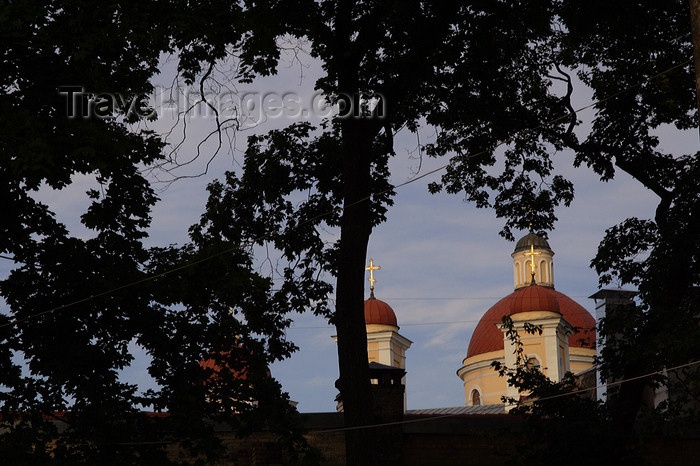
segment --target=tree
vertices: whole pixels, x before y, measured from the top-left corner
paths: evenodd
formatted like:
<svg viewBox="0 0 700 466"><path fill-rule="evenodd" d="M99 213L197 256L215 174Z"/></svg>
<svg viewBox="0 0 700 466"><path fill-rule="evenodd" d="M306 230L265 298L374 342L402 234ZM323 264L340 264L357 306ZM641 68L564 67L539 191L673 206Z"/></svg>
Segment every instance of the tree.
<svg viewBox="0 0 700 466"><path fill-rule="evenodd" d="M138 404L169 408L174 431L187 430L186 419L210 413L205 386L188 383L201 375L200 359L227 346L230 383L249 364L251 375L258 356L265 362L289 354L293 347L281 338L288 311L310 309L327 315L329 286L320 271L336 277L336 308L331 317L339 337L340 387L349 428L373 424L362 305L366 246L372 227L381 222L395 189L388 183L388 159L394 155L394 135L401 130L416 131L424 124L437 128L437 139L424 147L426 155L451 158L443 180L429 188L460 194L506 219L503 235L512 239L511 227L552 228L555 206L573 200L572 184L552 174L551 151L571 143L575 115L570 114L570 94L557 96L552 81L572 82L558 65L569 56L552 47L554 4L530 1L447 4L425 1L222 2L214 1L193 5L178 0L141 6L128 3L94 8L86 3L43 3L7 6L0 17L15 24L5 29L10 47L3 62L5 115L27 109L26 123L3 126L5 195L14 211L2 249L21 264L1 286L14 318L5 327L6 387L31 387L7 396L6 412L52 412L65 405L76 417L74 424L105 412L104 394L112 401L114 417L85 424L77 440L94 425L118 426L129 408ZM154 134L129 132L124 124L146 117L122 103L107 109L121 117L116 120L61 118L67 95L56 97L56 84L74 83L131 97L148 92L160 51L178 55L178 71L188 84L205 85L221 60L235 59L238 80L247 81L275 71L282 37L306 38L311 55L322 63L325 74L316 84L330 102L355 110L347 117L336 116L316 129L301 123L250 141L244 174L227 173L225 182L213 183L207 212L191 231L191 245L146 251L141 243L155 196L137 168L161 158L162 142ZM45 182L56 189L67 185L74 173L95 173L107 193L89 192L94 201L82 221L97 234L88 240L74 237L27 193ZM135 339L154 356L151 372L163 388L140 398L133 387L116 384L118 370L131 362L127 344ZM252 247L271 241L284 257L282 289L274 292L269 281L250 270ZM372 464L373 446L369 430L359 429L347 433L348 464ZM140 293L110 294L75 305L72 312L53 312L54 307L119 287L149 273L166 274L139 287ZM326 246L319 228L340 227L340 242ZM11 356L23 352L34 373L24 378ZM205 422L196 423L191 436L206 445L210 432ZM71 358L55 357L66 344L55 332L69 336ZM103 363L97 385L86 375L99 360ZM215 256L219 275L198 263ZM28 142L37 131L44 136L39 152ZM92 38L106 31L110 40L98 46ZM188 277L198 280L190 288L173 285ZM39 73L46 61L56 76ZM29 55L18 51L21 43L31 44ZM236 387L242 400L247 383ZM495 167L498 156L505 163L502 171ZM92 278L88 291L83 276ZM37 316L37 308L51 311ZM91 18L91 28L81 28Z"/></svg>
<svg viewBox="0 0 700 466"><path fill-rule="evenodd" d="M659 129L682 131L696 126L697 112L689 11L687 2L619 2L611 9L605 3L562 1L556 7L563 28L555 37L559 63L576 72L583 83L592 88L597 110L591 130L580 139L573 136L566 142L576 153L575 165L585 164L607 181L621 169L659 197L654 219L630 218L608 229L591 264L600 275L600 284L635 285L639 290L639 301L606 316L598 330L606 345L596 360L604 380L623 382L617 387L610 387L606 404L580 410L583 402L576 396L561 396L575 389L570 377L557 384L518 368L501 368L512 384L532 392L535 400L518 408L539 431L566 432L567 427L584 420L590 424L581 430L600 434L593 442L616 454L633 454L641 427L656 429L655 418L664 420L662 433L668 432L670 419L676 428L697 424L699 394L698 385L700 352L697 308L700 277L697 240L700 236L698 174L698 154L678 154L663 151ZM672 394L653 411L645 399L645 391L665 385ZM551 443L577 450L570 439ZM664 370L679 366L683 368L664 374ZM578 459L591 460L587 454Z"/></svg>
<svg viewBox="0 0 700 466"><path fill-rule="evenodd" d="M336 276L336 308L331 318L337 327L340 374L339 384L348 428L373 424L363 314L364 265L368 237L390 204L394 188L388 184L388 158L394 155L393 141L396 131L416 131L424 122L438 129L438 139L425 148L430 156L452 156L444 186L451 192L460 192L481 207L494 206L498 216L507 218L503 234L509 238L511 226L525 227L530 219L522 205L533 207L536 228L550 228L555 219L553 208L560 202L568 204L573 196L572 186L561 177L552 177L548 148L562 146L572 123L562 120L539 131L524 131L566 113L566 100L551 92L552 79L566 79L564 75L551 75L553 56L545 43L551 34L551 5L525 1L455 4L419 1L404 2L305 1L282 5L271 1L246 5L250 40L240 43L245 78L252 79L260 60L245 68L252 45L275 54L275 39L287 35L306 38L311 56L320 60L326 75L316 83L331 102L360 107L357 117L337 117L318 128L298 124L249 141L244 174L227 173L226 185L214 184L210 205L216 216L231 218L231 229L251 228L260 234L260 243L271 242L290 264L297 264L309 278L322 270ZM370 464L373 460L371 434L367 428L347 431L348 464ZM217 50L236 46L237 37L213 32L204 43ZM493 174L497 147L517 135L521 136L504 150L505 171ZM319 230L327 226L340 228L340 241L326 248ZM217 56L204 56L193 72L210 69ZM438 184L432 184L432 192L443 188ZM225 202L217 201L223 190Z"/></svg>
<svg viewBox="0 0 700 466"><path fill-rule="evenodd" d="M579 3L562 1L561 16L567 32L562 35L562 63L576 69L581 80L593 89L595 99L600 99L591 131L582 142L571 145L576 152L576 165L586 164L606 181L621 169L659 197L654 220L629 219L608 230L592 263L600 275L601 285L615 280L620 284L633 284L639 288L640 307L630 311L627 319L608 319L603 323L603 335L625 334L616 348L609 347L602 357L602 373L607 378L629 378L696 361L700 358L697 319L697 288L700 283L698 239L700 232L699 211L700 193L696 182L700 169L698 154L677 154L664 152L657 130L664 127L686 130L697 126L689 10L687 2L621 2L611 9L598 2ZM647 382L633 382L621 386L614 416L617 422L629 432L642 406L642 391ZM690 367L686 382L695 379L699 369ZM686 383L685 392L691 387Z"/></svg>
<svg viewBox="0 0 700 466"><path fill-rule="evenodd" d="M126 346L138 331L123 319L128 309L146 309L145 296L122 295L73 307L68 313L40 313L109 289L140 273L138 266L149 256L140 243L150 219L147 212L156 199L148 183L138 174L138 165L158 159L163 144L153 134L129 132L124 125L98 118L67 118L73 103L82 111L83 99L68 102L58 91L59 86L80 83L96 90L110 89L128 98L149 91L148 77L155 71L161 44L156 42L148 49L135 46L145 18L156 12L127 7L118 12L124 22L111 21L116 12L110 7L77 3L4 3L0 13L3 39L1 119L3 219L0 250L14 260L16 267L2 285L2 294L12 311L2 321L3 370L2 385L3 454L21 458L25 455L45 456L58 431L41 419L69 409L70 399L86 407L74 424L91 422L116 442L129 441L128 430L137 423L147 426L139 413L124 417L125 406L137 401L134 387L118 382L117 371L132 360ZM43 186L58 190L69 185L76 174L94 174L104 191L90 191L93 202L81 220L95 233L88 241L74 237L49 209L32 195ZM56 457L73 457L60 441L53 452ZM23 374L15 356L28 361L30 374ZM74 458L98 459L85 448ZM112 39L98 46L94 38L105 34ZM117 417L126 422L121 427L111 422ZM94 435L90 442L111 441ZM115 453L121 448L112 446L108 449ZM16 424L17 419L31 422Z"/></svg>
<svg viewBox="0 0 700 466"><path fill-rule="evenodd" d="M512 342L515 349L515 366L509 367L495 360L492 365L501 377L505 377L509 385L518 388L519 400L503 396L504 403L511 406L510 414L523 417L523 430L514 453L509 456L508 461L517 464L541 464L547 462L553 455L571 464L589 464L593 461L608 461L612 457L623 464L640 462L639 448L628 440L625 433L609 422L610 414L606 404L596 399L596 390L582 389L574 374L566 372L560 381L550 380L539 367L528 366L523 351L522 337L542 333L542 327L525 322L522 335L517 331L510 317L504 316L502 320L506 338Z"/></svg>
<svg viewBox="0 0 700 466"><path fill-rule="evenodd" d="M670 431L670 419L674 428L697 425L699 401L700 355L698 317L698 288L700 281L697 239L700 235L698 173L698 154L681 154L664 151L659 130L685 131L697 125L698 110L694 93L697 71L693 71L690 16L687 2L617 2L613 8L602 2L555 1L559 31L552 36L553 68L565 73L576 72L581 81L593 90L596 111L591 130L578 139L572 131L564 143L576 152L575 166L586 164L606 181L614 177L617 170L624 171L658 196L659 202L653 219L630 218L608 229L591 264L600 275L600 284L630 284L639 288L639 301L606 317L597 331L607 344L598 358L598 366L607 381L622 381L618 388L610 387L605 405L572 394L578 389L570 374L557 384L521 365L513 368L497 367L511 384L530 394L530 398L512 411L526 416L525 443L515 462L541 462L555 451L571 462L588 462L612 457L631 462L638 454L640 427L665 434ZM669 387L670 396L653 411L644 398L649 388ZM584 452L580 442L597 448ZM570 96L574 82L567 79ZM656 419L666 421L660 425L652 422Z"/></svg>
<svg viewBox="0 0 700 466"><path fill-rule="evenodd" d="M184 64L197 47L198 31L183 21L194 9L179 2L94 4L90 1L5 2L0 8L3 52L0 62L0 197L3 209L0 237L0 253L15 264L10 274L1 281L0 291L10 310L0 319L1 456L6 463L57 461L100 463L167 463L180 448L187 457L213 461L223 452L213 430L215 420L229 423L241 433L264 427L280 433L293 449L305 449L295 414L279 384L268 376L267 364L292 352L295 347L283 337L289 310L311 305L315 291L292 278L284 290L273 292L271 282L252 271L245 237L231 237L237 247L207 240L208 226L193 228L191 245L146 249L143 244L156 196L142 169L163 159L164 142L155 133L137 128L151 113L141 100L153 90L150 80L158 70L161 52L179 52ZM72 231L37 197L38 190L64 189L81 176L93 180L87 210L79 217L86 232ZM134 344L153 357L149 370L158 387L144 393L119 374L134 360ZM214 357L220 366L216 374L200 365L201 360ZM148 414L148 410L168 412L166 416ZM193 11L205 13L206 4Z"/></svg>

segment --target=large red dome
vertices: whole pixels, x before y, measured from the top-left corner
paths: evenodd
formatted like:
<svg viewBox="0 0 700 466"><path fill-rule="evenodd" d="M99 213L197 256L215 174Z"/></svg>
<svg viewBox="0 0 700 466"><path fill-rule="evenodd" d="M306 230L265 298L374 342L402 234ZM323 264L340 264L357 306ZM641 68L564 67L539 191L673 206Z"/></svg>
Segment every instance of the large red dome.
<svg viewBox="0 0 700 466"><path fill-rule="evenodd" d="M467 357L504 349L503 332L495 325L502 321L503 316L532 311L548 311L559 312L568 323L580 329L569 337L569 346L574 347L592 347L595 343L595 320L587 310L567 296L553 289L537 285L531 285L519 289L499 301L485 313L474 330L468 349ZM580 340L585 338L586 342Z"/></svg>
<svg viewBox="0 0 700 466"><path fill-rule="evenodd" d="M366 324L377 324L390 325L398 327L396 315L391 307L386 303L373 297L370 298L364 302L364 315Z"/></svg>

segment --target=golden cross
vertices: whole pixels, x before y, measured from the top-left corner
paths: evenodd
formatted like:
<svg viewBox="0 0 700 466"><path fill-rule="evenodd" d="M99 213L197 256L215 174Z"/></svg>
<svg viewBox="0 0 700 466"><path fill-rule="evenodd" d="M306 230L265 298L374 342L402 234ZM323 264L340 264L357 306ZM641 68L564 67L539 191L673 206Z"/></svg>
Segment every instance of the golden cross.
<svg viewBox="0 0 700 466"><path fill-rule="evenodd" d="M535 252L534 250L534 246L535 245L531 244L531 250L529 253L525 253L526 256L530 256L531 266L531 274L534 279L535 273L535 268L534 257L543 253L539 252Z"/></svg>
<svg viewBox="0 0 700 466"><path fill-rule="evenodd" d="M373 277L373 273L375 270L379 270L382 268L379 266L374 266L373 261L373 259L370 259L370 266L365 269L366 270L370 271L370 277L368 280L370 283L370 290L373 291L374 289L374 284L376 281Z"/></svg>

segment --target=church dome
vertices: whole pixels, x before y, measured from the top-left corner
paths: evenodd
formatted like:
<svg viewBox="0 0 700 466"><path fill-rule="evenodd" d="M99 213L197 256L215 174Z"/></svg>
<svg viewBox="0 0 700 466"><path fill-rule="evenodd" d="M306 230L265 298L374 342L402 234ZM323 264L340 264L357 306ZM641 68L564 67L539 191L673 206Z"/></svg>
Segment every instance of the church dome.
<svg viewBox="0 0 700 466"><path fill-rule="evenodd" d="M508 315L532 311L549 311L561 313L559 303L553 289L535 285L523 288L516 293L512 294L513 298L509 308L510 312Z"/></svg>
<svg viewBox="0 0 700 466"><path fill-rule="evenodd" d="M364 315L366 324L375 324L390 325L398 327L396 315L391 307L385 302L373 297L371 297L364 302Z"/></svg>
<svg viewBox="0 0 700 466"><path fill-rule="evenodd" d="M580 329L569 337L569 347L591 347L580 340L584 339L595 343L595 320L587 310L564 294L551 288L535 285L530 285L517 290L499 301L486 312L477 325L471 338L468 350L467 357L504 349L503 332L495 325L502 321L503 316L511 316L518 313L533 311L548 311L560 313L568 323Z"/></svg>
<svg viewBox="0 0 700 466"><path fill-rule="evenodd" d="M546 249L552 251L546 239L539 236L533 232L530 232L519 240L516 244L514 251L514 253L517 252L530 249L531 245L538 249Z"/></svg>
<svg viewBox="0 0 700 466"><path fill-rule="evenodd" d="M204 383L215 381L218 379L223 368L222 366L229 367L225 360L230 357L231 351L220 351L218 357L213 354L209 357L200 361L199 363L200 367L206 370L211 371L210 376ZM248 372L247 363L244 363L242 370L233 370L232 374L235 379L242 380L247 380Z"/></svg>
<svg viewBox="0 0 700 466"><path fill-rule="evenodd" d="M209 357L200 360L199 365L201 368L211 372L208 380L217 380L224 367L228 368L231 372L233 378L239 380L247 380L250 367L248 358L245 357L236 363L240 366L240 369L232 369L230 365L226 362L230 358L240 358L241 356L235 348L234 350L214 352L210 353ZM268 368L267 375L272 376ZM252 350L250 353L251 357L254 356ZM240 346L235 347L240 349Z"/></svg>

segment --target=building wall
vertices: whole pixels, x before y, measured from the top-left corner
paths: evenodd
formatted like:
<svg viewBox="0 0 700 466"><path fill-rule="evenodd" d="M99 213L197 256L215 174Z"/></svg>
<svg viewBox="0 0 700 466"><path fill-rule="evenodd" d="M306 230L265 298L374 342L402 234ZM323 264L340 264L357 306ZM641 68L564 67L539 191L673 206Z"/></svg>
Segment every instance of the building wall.
<svg viewBox="0 0 700 466"><path fill-rule="evenodd" d="M406 351L410 346L412 342L398 333L398 327L388 325L374 324L367 324L368 356L369 362L375 362L394 367L406 369Z"/></svg>
<svg viewBox="0 0 700 466"><path fill-rule="evenodd" d="M480 393L481 404L494 404L501 403L501 396L506 395L506 385L503 378L502 379L490 364L494 361L504 362L504 351L500 350L474 356L463 361L464 367L457 373L463 380L465 391L465 405L470 406L473 404L471 398L472 390L476 390Z"/></svg>
<svg viewBox="0 0 700 466"><path fill-rule="evenodd" d="M593 366L594 358L596 354L596 350L591 348L569 347L570 371L575 374L585 371Z"/></svg>
<svg viewBox="0 0 700 466"><path fill-rule="evenodd" d="M514 321L516 329L520 320L544 325L543 335L520 332L520 339L523 345L523 355L526 361L530 358L536 358L543 373L554 380L559 380L568 369L575 374L591 368L593 364L595 353L594 349L568 346L568 325L559 314L547 311L531 311L518 315L518 321ZM491 365L494 360L512 367L514 362L513 348L509 348L507 355L505 350L493 351L464 359L462 367L456 373L463 381L465 392L465 406L474 405L472 395L474 390L478 391L481 404L497 404L502 403L501 397L505 395L517 398L517 392L508 388L506 379L499 376ZM511 346L510 342L504 342L507 346Z"/></svg>
<svg viewBox="0 0 700 466"><path fill-rule="evenodd" d="M441 427L448 419L405 424L402 436L400 465L505 465L512 464L512 456L517 454L518 449L532 447L527 445L519 445L522 439L519 433L520 426L519 419L511 416L494 416L487 419L482 416L452 418L447 426ZM218 464L241 466L268 466L296 464L289 460L284 450L276 441L276 436L267 432L255 432L251 436L242 438L231 432L223 432L219 434L227 451L224 461ZM668 438L655 436L646 438L639 446L644 459L649 465L695 465L700 454L700 438L691 436ZM320 450L325 460L324 464L345 466L345 437L342 431L324 432L324 428L312 429L305 437L310 445ZM188 459L173 454L172 459L182 461Z"/></svg>

